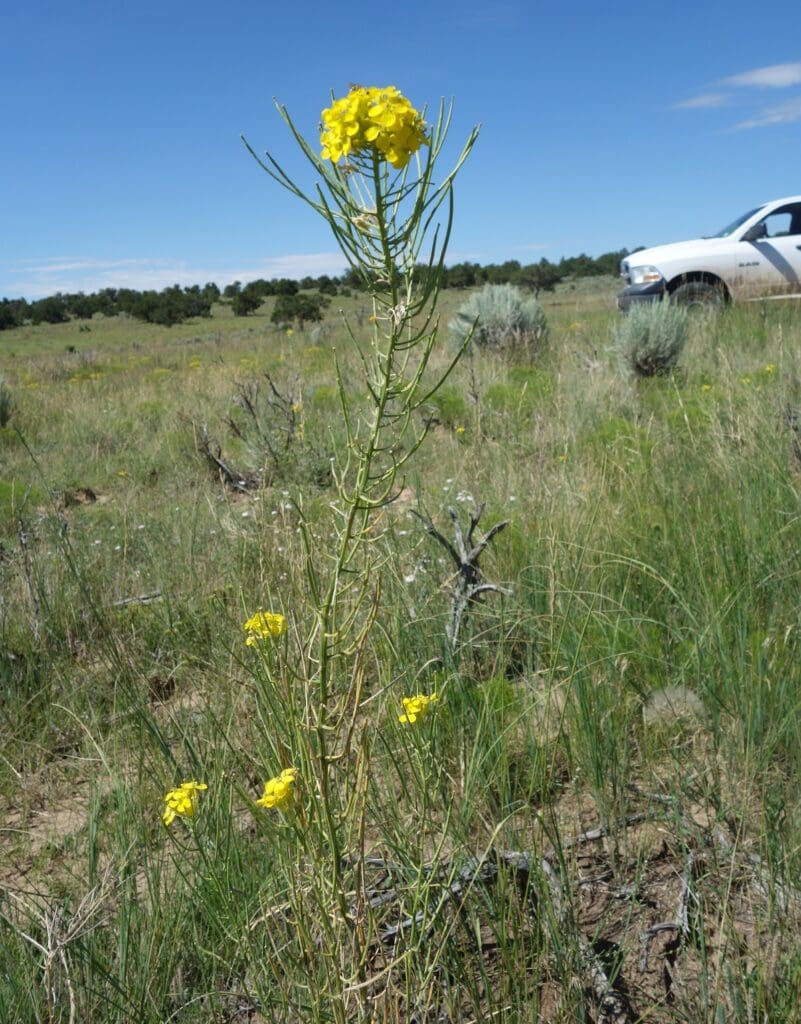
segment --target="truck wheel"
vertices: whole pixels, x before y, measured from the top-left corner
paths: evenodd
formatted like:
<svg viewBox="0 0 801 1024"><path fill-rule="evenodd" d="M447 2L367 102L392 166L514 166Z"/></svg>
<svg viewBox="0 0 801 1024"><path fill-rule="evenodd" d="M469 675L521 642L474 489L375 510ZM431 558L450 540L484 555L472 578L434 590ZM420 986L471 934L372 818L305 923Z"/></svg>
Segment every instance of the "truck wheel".
<svg viewBox="0 0 801 1024"><path fill-rule="evenodd" d="M697 308L712 311L721 311L725 304L725 293L720 286L704 281L690 281L679 286L671 294L671 301L678 305L693 309Z"/></svg>

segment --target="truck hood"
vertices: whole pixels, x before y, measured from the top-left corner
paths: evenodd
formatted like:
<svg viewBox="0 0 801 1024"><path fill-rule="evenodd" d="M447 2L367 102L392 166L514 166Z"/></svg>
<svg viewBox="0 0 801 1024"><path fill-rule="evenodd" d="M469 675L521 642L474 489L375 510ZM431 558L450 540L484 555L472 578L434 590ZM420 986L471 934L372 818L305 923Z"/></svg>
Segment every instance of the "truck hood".
<svg viewBox="0 0 801 1024"><path fill-rule="evenodd" d="M635 266L652 265L661 270L664 265L670 265L676 262L683 262L688 260L696 264L705 256L712 256L731 249L732 239L728 238L703 238L667 244L638 251L628 256L626 260L631 267Z"/></svg>

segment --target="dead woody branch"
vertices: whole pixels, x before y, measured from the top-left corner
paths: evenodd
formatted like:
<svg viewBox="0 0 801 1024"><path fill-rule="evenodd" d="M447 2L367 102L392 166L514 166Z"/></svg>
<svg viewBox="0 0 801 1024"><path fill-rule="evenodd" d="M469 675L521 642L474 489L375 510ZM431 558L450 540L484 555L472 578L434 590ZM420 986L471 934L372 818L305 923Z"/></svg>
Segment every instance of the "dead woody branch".
<svg viewBox="0 0 801 1024"><path fill-rule="evenodd" d="M483 538L474 543L474 535L485 506L480 505L470 513L467 534L463 529L457 511L451 506L447 510L454 526L454 542L449 541L434 525L429 518L413 510L413 514L422 522L426 531L448 552L456 567L455 579L451 591L451 609L446 629L446 636L451 647L454 651L458 645L460 633L468 608L484 594L491 592L510 594L510 590L497 584L484 582L479 565L479 558L495 537L508 525L508 521L501 521L490 528Z"/></svg>
<svg viewBox="0 0 801 1024"><path fill-rule="evenodd" d="M232 490L245 493L252 490L257 490L261 485L261 474L253 472L239 472L227 463L223 458L220 444L214 438L210 436L206 425L204 423L201 428L201 436L196 441L197 449L213 470L217 472L221 481Z"/></svg>

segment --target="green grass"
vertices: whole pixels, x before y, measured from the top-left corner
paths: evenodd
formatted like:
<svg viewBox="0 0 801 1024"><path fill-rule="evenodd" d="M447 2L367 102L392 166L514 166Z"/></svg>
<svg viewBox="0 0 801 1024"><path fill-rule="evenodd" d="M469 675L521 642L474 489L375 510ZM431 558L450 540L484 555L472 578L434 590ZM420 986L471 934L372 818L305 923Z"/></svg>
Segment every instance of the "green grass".
<svg viewBox="0 0 801 1024"><path fill-rule="evenodd" d="M285 760L293 703L313 674L306 557L298 530L300 506L322 552L334 536L333 492L318 467L343 445L343 426L332 371L334 348L349 388L359 380L359 364L333 306L322 329L278 333L265 312L241 321L218 307L212 319L167 330L126 320L20 329L0 336L0 370L14 398L12 419L0 435L0 797L0 1019L118 1022L277 1020L596 1020L599 1006L589 980L594 962L632 1001L631 1021L798 1020L801 811L800 466L785 409L799 406L801 315L790 307L731 309L719 321L697 321L674 378L639 382L621 378L611 343L614 285L604 281L543 297L552 332L548 352L536 367L473 353L452 375L400 498L386 510L375 556L383 567L375 623L359 662L360 724L343 765L337 807L364 806L342 839L363 874L346 866L353 924L342 919L303 813L271 816L252 803ZM407 509L422 510L450 538L449 505L462 515L485 503L478 533L504 518L511 522L481 557L486 580L505 586L471 609L457 657L444 644L453 564ZM287 394L299 374L301 428L279 461L268 461L235 396L266 373ZM258 607L284 610L290 625L270 672L243 640L241 623ZM241 493L226 486L197 450L204 425L238 473L272 469L260 487ZM164 792L191 777L208 783L193 823L159 824ZM643 932L675 916L690 850L693 855L689 929L653 940L648 971L639 970ZM501 860L492 881L460 889L460 874L489 849L532 852L529 872ZM439 705L416 730L399 724L402 696L438 691ZM662 691L695 694L700 712L654 715ZM363 300L340 300L357 333L367 330ZM263 433L283 445L283 421L262 408ZM327 996L334 977L350 980L344 1004ZM304 778L300 806L315 800L315 780ZM464 295L444 293L442 323ZM608 831L604 841L575 838L598 825ZM378 937L404 921L394 946ZM542 856L562 879L555 890Z"/></svg>

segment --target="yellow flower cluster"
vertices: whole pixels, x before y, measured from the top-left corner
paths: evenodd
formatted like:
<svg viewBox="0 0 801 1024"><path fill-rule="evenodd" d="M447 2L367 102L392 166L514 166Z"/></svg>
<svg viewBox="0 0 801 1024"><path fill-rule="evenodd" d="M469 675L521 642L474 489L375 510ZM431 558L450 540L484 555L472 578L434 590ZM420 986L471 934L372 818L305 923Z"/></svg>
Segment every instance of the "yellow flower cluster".
<svg viewBox="0 0 801 1024"><path fill-rule="evenodd" d="M164 798L165 806L162 816L163 823L168 826L178 817L193 818L197 812L198 794L208 788L206 784L193 781L184 782L178 787L168 792ZM288 768L283 770L279 776L271 779L265 783L263 796L254 802L259 806L270 809L284 810L294 802L297 768Z"/></svg>
<svg viewBox="0 0 801 1024"><path fill-rule="evenodd" d="M255 801L257 805L265 808L282 810L290 804L294 797L294 790L297 774L296 768L287 768L282 771L280 775L271 779L265 783L263 796Z"/></svg>
<svg viewBox="0 0 801 1024"><path fill-rule="evenodd" d="M163 823L168 826L179 816L190 818L195 816L198 793L207 789L207 785L193 781L183 782L179 787L168 792L165 797L165 809L162 816Z"/></svg>
<svg viewBox="0 0 801 1024"><path fill-rule="evenodd" d="M334 101L332 106L322 111L321 156L335 163L352 152L370 149L397 169L405 168L413 154L422 146L428 144L425 121L409 101L393 85L384 88L353 86L346 97Z"/></svg>
<svg viewBox="0 0 801 1024"><path fill-rule="evenodd" d="M399 716L399 722L406 724L412 724L425 717L433 703L437 701L438 697L435 692L429 696L418 694L413 697L403 697L403 704L405 713Z"/></svg>
<svg viewBox="0 0 801 1024"><path fill-rule="evenodd" d="M262 641L281 636L287 629L286 619L283 615L259 610L244 623L243 628L246 634L246 646L256 646Z"/></svg>

